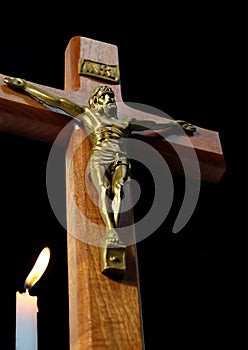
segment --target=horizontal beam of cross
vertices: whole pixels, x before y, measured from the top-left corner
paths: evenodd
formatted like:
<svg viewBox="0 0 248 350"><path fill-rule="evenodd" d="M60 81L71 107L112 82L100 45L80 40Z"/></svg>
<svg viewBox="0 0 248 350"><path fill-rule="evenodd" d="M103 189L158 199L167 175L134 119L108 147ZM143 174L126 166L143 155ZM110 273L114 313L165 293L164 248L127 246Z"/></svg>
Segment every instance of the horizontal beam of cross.
<svg viewBox="0 0 248 350"><path fill-rule="evenodd" d="M0 74L0 131L48 143L52 143L61 131L68 123L71 119L64 115L59 113L55 113L40 104L28 96L14 91L8 88L4 82L4 75ZM198 133L191 137L181 134L164 133L164 137L158 137L157 133L151 131L136 135L135 137L143 140L154 146L164 156L174 174L182 175L183 170L179 160L172 151L174 149L186 150L193 147L197 155L199 163L202 181L217 183L224 173L226 169L218 132L197 127ZM31 84L42 88L55 95L69 99L81 105L88 105L88 94L82 90L70 92L49 87L45 87L35 83ZM128 106L124 102L119 102L118 105L119 114L126 117L135 115L136 118L143 118L146 113ZM153 119L160 118L156 114L152 115ZM180 117L176 119L184 119Z"/></svg>

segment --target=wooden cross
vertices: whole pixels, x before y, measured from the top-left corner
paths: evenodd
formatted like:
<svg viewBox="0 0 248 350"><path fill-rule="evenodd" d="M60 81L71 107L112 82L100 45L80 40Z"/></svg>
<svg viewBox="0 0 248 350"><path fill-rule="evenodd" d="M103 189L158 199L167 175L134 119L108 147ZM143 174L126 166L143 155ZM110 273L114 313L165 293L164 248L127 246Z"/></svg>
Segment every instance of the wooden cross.
<svg viewBox="0 0 248 350"><path fill-rule="evenodd" d="M69 232L78 227L88 231L92 237L98 238L103 235L104 227L99 212L90 199L83 179L90 150L90 144L87 138L77 147L84 135L84 130L80 128L73 128L70 132L66 156L66 191L67 195L68 255L70 350L95 349L102 348L111 349L143 349L144 345L140 304L138 269L135 243L127 247L127 270L123 279L119 280L109 278L100 272L99 247L82 242ZM34 85L62 98L66 98L80 105L87 105L89 97L95 87L104 83L112 87L117 101L120 105L120 115L131 116L135 115L142 119L145 112L131 108L123 103L121 95L121 87L119 77L118 48L114 45L82 37L73 37L66 48L65 57L65 91L32 83ZM11 90L3 81L4 76L0 74L0 121L1 131L18 135L45 142L53 143L60 132L70 121L67 116L51 111L28 96ZM202 180L214 183L219 181L225 170L225 164L219 139L217 132L198 127L197 135L190 138L197 155L199 162ZM164 139L158 138L151 131L140 136L147 142L159 150L166 159L173 173L181 175L183 170L172 151L173 146L187 150L188 144L186 135L175 135L169 142ZM78 209L99 226L97 230L90 225L89 220L84 220L75 215L72 199L78 204ZM133 222L133 216L129 215L123 219L129 224ZM96 198L96 193L93 187L89 189ZM156 120L157 115L149 115ZM71 160L72 149L74 154Z"/></svg>

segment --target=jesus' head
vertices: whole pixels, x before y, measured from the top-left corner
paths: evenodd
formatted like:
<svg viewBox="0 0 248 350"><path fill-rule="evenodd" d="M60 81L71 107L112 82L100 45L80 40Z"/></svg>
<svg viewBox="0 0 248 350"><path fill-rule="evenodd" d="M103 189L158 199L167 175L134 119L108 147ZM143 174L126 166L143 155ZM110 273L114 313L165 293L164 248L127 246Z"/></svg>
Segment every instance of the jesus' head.
<svg viewBox="0 0 248 350"><path fill-rule="evenodd" d="M103 116L117 119L117 107L114 93L111 87L107 86L97 86L93 91L89 99L89 105L91 109L97 112L101 115Z"/></svg>

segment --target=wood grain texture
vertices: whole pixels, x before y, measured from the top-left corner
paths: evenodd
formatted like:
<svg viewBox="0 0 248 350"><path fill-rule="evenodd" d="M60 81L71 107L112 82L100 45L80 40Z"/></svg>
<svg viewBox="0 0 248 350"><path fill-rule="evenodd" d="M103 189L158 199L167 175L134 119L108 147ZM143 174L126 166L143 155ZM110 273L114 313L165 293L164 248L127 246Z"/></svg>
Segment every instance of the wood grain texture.
<svg viewBox="0 0 248 350"><path fill-rule="evenodd" d="M95 349L143 349L143 342L142 321L140 305L139 286L136 250L134 245L129 246L127 250L127 272L122 280L110 279L101 273L100 266L98 241L105 231L99 212L94 204L97 199L97 195L93 186L90 182L87 189L84 176L87 164L87 157L90 147L88 140L81 142L84 137L82 128L73 131L67 150L66 165L67 212L68 240L68 270L69 292L70 338L70 350ZM129 224L132 224L132 216L129 216ZM88 240L94 243L89 245Z"/></svg>
<svg viewBox="0 0 248 350"><path fill-rule="evenodd" d="M0 130L6 132L44 142L52 143L71 119L66 116L51 111L34 100L30 97L16 92L7 87L3 80L4 76L0 74ZM179 175L183 174L179 159L175 156L174 150L177 149L182 153L185 151L188 155L188 150L193 148L197 155L201 174L201 180L206 182L217 183L225 172L226 167L219 136L217 131L208 130L197 126L198 130L196 134L192 137L177 134L173 135L167 132L160 138L157 133L151 132L147 132L134 136L147 142L157 149L165 157L172 172ZM86 77L78 75L78 61L80 57L110 64L119 64L117 47L114 45L78 36L71 39L65 51L65 90L56 89L31 82L29 82L57 96L69 99L80 105L88 105L89 96L95 86L102 84L102 82L93 78ZM121 88L120 84L109 84L114 90L117 102L120 117L134 117L142 119L148 114L150 118L157 119L161 113L146 113L136 106L132 108L124 103L121 96ZM184 119L182 115L176 119ZM193 173L188 175L194 177ZM165 113L161 114L166 118ZM186 162L191 160L187 158ZM190 165L193 171L192 163Z"/></svg>
<svg viewBox="0 0 248 350"><path fill-rule="evenodd" d="M139 290L138 272L136 250L134 245L128 246L127 251L127 270L122 280L111 279L101 273L100 264L100 249L98 245L100 237L104 235L105 229L97 205L97 194L93 185L85 176L90 149L90 143L83 130L75 128L72 133L66 155L67 226L68 230L68 274L69 288L70 350L97 349L116 349L125 350L129 348L139 350L143 349L143 337ZM74 37L70 42L65 53L66 61L65 68L65 90L77 89L85 91L90 95L95 86L101 83L94 79L78 76L76 69L79 57L109 64L118 64L118 55L116 46L85 38ZM133 220L132 212L126 219L126 224L133 225ZM113 87L116 95L120 98L120 85ZM135 233L132 226L128 233L134 237Z"/></svg>
<svg viewBox="0 0 248 350"><path fill-rule="evenodd" d="M68 129L69 144L66 157L67 212L68 236L68 263L70 330L70 350L95 349L132 349L139 350L143 348L142 320L140 308L139 287L136 250L134 245L128 246L127 259L127 273L121 281L113 280L103 275L100 271L98 239L104 234L104 228L98 210L94 204L97 195L92 187L87 190L84 176L90 148L87 138L81 143L84 133L82 129ZM160 151L169 165L173 173L181 175L183 170L180 158L176 153L185 154L184 161L193 172L187 175L194 177L194 163L195 159L188 156L189 151L195 150L200 168L201 180L217 183L225 171L225 163L219 138L218 132L204 129L199 127L196 134L191 137L180 134L173 134L168 130L164 130L162 136L154 132L139 133L133 136L150 144ZM0 74L0 130L6 132L40 141L52 143L71 119L49 110L28 96L14 91L7 87L3 80L4 76ZM119 64L117 46L81 37L73 37L69 43L65 53L65 91L33 83L51 93L71 100L81 105L88 105L89 96L95 86L102 84L99 80L92 78L77 75L79 57L111 64ZM120 85L107 83L114 89L120 116L142 118L146 116L146 112L128 106L122 101ZM151 112L148 117L155 119L159 118L158 114ZM131 224L133 219L131 213L125 220ZM176 119L184 119L182 115Z"/></svg>
<svg viewBox="0 0 248 350"><path fill-rule="evenodd" d="M33 139L44 142L52 143L71 119L61 114L49 110L28 96L16 92L7 87L3 80L4 76L0 74L0 130L4 132ZM183 135L173 135L166 130L162 138L157 133L151 132L145 132L135 136L136 138L141 139L152 145L156 149L163 155L171 168L172 173L182 175L183 172L180 163L172 149L179 147L182 152L193 148L197 155L201 173L201 180L206 182L217 183L225 172L226 167L221 145L218 132L198 127L198 131L196 135L190 137ZM89 90L99 84L99 81L87 78L92 83L84 85L88 90L66 91L53 88L34 83L31 83L49 92L61 97L67 98L81 105L88 105L88 101L90 92ZM128 106L120 100L120 86L113 85L113 88L118 97L118 107L119 115L129 117L143 118L148 114L143 111ZM85 77L75 78L75 81L69 77L68 69L69 63L75 64L75 60L73 60L67 51L66 57L70 61L66 64L67 76L66 80L70 87L74 88L78 86L80 79L86 79ZM155 119L160 117L156 114L149 113L149 117ZM181 116L177 119L184 119Z"/></svg>
<svg viewBox="0 0 248 350"><path fill-rule="evenodd" d="M7 87L3 80L5 76L0 73L0 131L44 142L52 143L71 119L62 114L49 110L25 94L19 93ZM34 85L62 98L62 97L70 99L80 104L88 104L88 94L81 91L72 93L50 87L42 86L42 85L31 82Z"/></svg>
<svg viewBox="0 0 248 350"><path fill-rule="evenodd" d="M86 59L109 65L115 65L119 66L118 50L117 46L107 43L83 37L76 36L71 39L66 49L65 54L65 89L69 91L75 91L80 90L86 92L89 96L93 90L96 86L105 84L110 86L114 90L116 101L122 101L121 90L120 84L114 84L110 82L103 82L95 78L91 78L84 76L79 76L78 71L78 63L79 59Z"/></svg>

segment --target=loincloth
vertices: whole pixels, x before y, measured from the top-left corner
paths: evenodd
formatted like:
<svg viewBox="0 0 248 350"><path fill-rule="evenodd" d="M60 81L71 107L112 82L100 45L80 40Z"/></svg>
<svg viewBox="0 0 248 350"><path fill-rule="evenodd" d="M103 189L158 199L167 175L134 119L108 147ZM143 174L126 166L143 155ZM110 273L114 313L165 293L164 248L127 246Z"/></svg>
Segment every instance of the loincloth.
<svg viewBox="0 0 248 350"><path fill-rule="evenodd" d="M117 167L123 165L127 167L126 175L124 181L130 180L131 176L131 165L126 152L121 149L118 144L112 142L110 146L109 142L108 145L104 146L103 145L94 147L91 152L89 161L88 172L89 175L101 167L105 167L105 175L110 182Z"/></svg>

